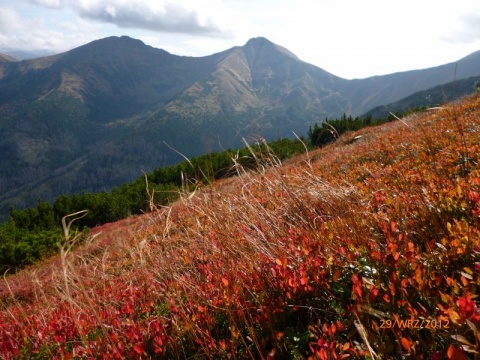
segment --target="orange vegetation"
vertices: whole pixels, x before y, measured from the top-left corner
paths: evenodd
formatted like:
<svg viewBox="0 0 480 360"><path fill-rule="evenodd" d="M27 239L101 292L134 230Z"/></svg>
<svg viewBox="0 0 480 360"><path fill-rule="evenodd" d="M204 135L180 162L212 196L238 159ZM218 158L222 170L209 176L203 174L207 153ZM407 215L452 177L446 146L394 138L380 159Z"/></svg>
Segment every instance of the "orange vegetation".
<svg viewBox="0 0 480 360"><path fill-rule="evenodd" d="M0 284L0 357L5 359L162 358L342 359L365 358L465 359L480 353L480 305L478 297L480 282L480 166L480 99L477 95L436 110L342 136L336 143L281 164L272 157L263 172L245 172L239 167L239 177L207 185L190 194L183 194L180 202L145 215L91 230L91 240L74 250L64 249L60 256L3 279Z"/></svg>

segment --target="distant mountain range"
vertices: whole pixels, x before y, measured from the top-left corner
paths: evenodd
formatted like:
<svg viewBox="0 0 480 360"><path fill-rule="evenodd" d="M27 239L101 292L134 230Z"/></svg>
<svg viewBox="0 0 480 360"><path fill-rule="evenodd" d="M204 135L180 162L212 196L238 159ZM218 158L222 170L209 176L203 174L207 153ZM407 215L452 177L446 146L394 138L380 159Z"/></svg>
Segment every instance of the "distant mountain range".
<svg viewBox="0 0 480 360"><path fill-rule="evenodd" d="M309 126L326 118L340 117L343 113L361 115L372 109L395 103L415 93L457 80L480 76L480 51L456 62L433 68L353 80L343 79L313 65L303 62L288 50L263 38L250 39L245 45L204 57L186 57L174 55L128 37L110 37L95 41L61 54L22 61L0 54L0 218L12 206L20 208L32 205L39 198L49 201L60 194L107 190L138 177L145 171L175 163L182 159L172 148L188 156L240 146L244 137L251 142L263 136L268 140L306 134Z"/></svg>
<svg viewBox="0 0 480 360"><path fill-rule="evenodd" d="M9 48L5 49L1 49L0 52L0 57L2 54L10 57L16 60L16 61L32 59L42 57L53 55L54 53L50 51L46 50L34 50L28 51L30 50L24 50Z"/></svg>
<svg viewBox="0 0 480 360"><path fill-rule="evenodd" d="M375 107L363 115L370 115L375 118L382 118L386 117L391 113L396 113L400 114L412 109L416 109L424 107L432 107L454 100L456 100L473 92L480 89L480 76L477 76L464 79L456 80L452 82L436 86L427 90L420 91L406 97L396 102L389 104Z"/></svg>

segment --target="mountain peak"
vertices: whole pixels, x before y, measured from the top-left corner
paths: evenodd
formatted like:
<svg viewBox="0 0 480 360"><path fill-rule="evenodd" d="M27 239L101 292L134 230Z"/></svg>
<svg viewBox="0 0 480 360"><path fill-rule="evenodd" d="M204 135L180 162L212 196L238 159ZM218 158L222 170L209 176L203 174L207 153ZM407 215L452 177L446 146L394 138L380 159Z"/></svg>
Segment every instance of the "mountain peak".
<svg viewBox="0 0 480 360"><path fill-rule="evenodd" d="M266 50L269 51L276 51L295 59L299 61L298 57L287 49L272 42L264 37L256 37L249 39L243 48L257 52L260 50L263 52Z"/></svg>
<svg viewBox="0 0 480 360"><path fill-rule="evenodd" d="M268 45L276 45L265 37L256 37L254 38L249 39L245 45L246 46L251 46Z"/></svg>
<svg viewBox="0 0 480 360"><path fill-rule="evenodd" d="M89 46L96 47L94 46L105 47L116 47L114 48L122 47L137 48L141 48L150 47L143 42L143 41L126 36L112 36L93 41L83 46Z"/></svg>
<svg viewBox="0 0 480 360"><path fill-rule="evenodd" d="M146 45L143 41L125 36L111 36L102 39L98 39L64 53L64 60L67 59L71 63L83 63L87 61L105 65L113 59L116 60L132 61L133 63L143 62L144 65L150 62L152 56L163 55L170 55L164 50L151 47L153 46Z"/></svg>

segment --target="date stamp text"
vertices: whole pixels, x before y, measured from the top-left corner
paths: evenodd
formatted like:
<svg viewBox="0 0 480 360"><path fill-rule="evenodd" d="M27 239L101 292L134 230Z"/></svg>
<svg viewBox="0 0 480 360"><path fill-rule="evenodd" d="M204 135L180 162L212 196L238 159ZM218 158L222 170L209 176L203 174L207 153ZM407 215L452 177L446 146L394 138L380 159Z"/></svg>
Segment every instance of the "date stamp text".
<svg viewBox="0 0 480 360"><path fill-rule="evenodd" d="M421 328L430 329L448 329L450 324L450 320L425 319L415 319L401 320L397 319L393 320L387 319L381 319L379 328L386 329L396 328L403 329L423 329Z"/></svg>

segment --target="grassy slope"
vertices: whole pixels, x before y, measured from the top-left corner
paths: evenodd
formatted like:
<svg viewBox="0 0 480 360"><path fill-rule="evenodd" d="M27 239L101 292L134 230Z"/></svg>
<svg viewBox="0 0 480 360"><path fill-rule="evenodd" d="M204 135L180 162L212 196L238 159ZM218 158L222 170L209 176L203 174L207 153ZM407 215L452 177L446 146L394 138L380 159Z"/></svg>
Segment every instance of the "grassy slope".
<svg viewBox="0 0 480 360"><path fill-rule="evenodd" d="M248 173L198 189L194 194L186 194L174 206L92 230L92 240L74 251L63 251L61 256L6 278L0 284L0 353L3 358L68 358L73 355L78 358L313 358L324 359L393 357L465 359L466 351L480 351L478 288L480 284L480 173L477 156L480 152L480 101L477 97L419 116L343 135L336 143L281 165L273 160L264 172Z"/></svg>

